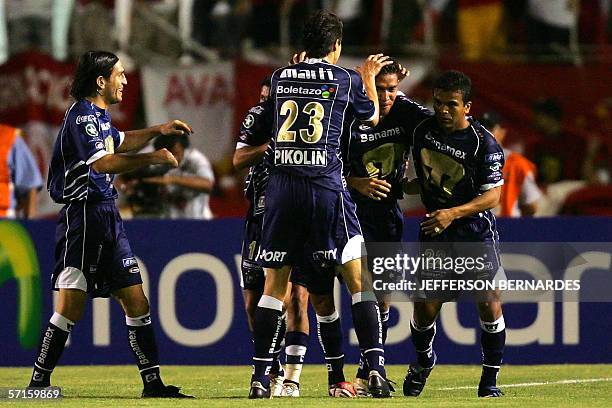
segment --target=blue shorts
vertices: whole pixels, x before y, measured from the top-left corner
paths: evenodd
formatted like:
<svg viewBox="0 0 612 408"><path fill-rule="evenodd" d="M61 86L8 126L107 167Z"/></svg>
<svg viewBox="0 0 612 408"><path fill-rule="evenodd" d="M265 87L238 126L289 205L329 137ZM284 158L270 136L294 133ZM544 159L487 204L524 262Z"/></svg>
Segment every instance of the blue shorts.
<svg viewBox="0 0 612 408"><path fill-rule="evenodd" d="M495 218L490 212L486 211L476 218L465 219L459 219L453 222L447 229L437 236L427 236L421 232L419 236L421 254L438 259L452 259L454 264L449 262L448 265L453 265L453 269L445 268L440 268L441 261L436 265L433 261L427 266L420 268L417 273L418 280L493 280L503 270L500 259L499 237L497 231ZM464 293L447 291L427 293L427 297L443 301L455 300ZM469 267L465 266L468 259L475 260L469 262ZM474 295L466 292L465 295L474 297Z"/></svg>
<svg viewBox="0 0 612 408"><path fill-rule="evenodd" d="M258 264L257 257L260 250L261 234L261 227L263 214L251 215L246 218L245 223L245 229L241 253L241 278L240 285L243 290L252 290L258 292L263 292L265 284L265 274L261 265ZM291 283L307 287L307 278L303 272L304 266L294 267L290 279ZM250 210L248 214L253 214Z"/></svg>
<svg viewBox="0 0 612 408"><path fill-rule="evenodd" d="M355 205L347 191L336 191L322 187L311 182L308 178L280 173L275 173L270 176L265 197L265 206L262 230L261 250L258 259L262 267L279 268L285 265L298 266L303 256L312 257L320 266L342 264L361 257L362 232L356 214ZM307 247L309 253L304 253Z"/></svg>
<svg viewBox="0 0 612 408"><path fill-rule="evenodd" d="M401 242L403 231L403 217L398 204L390 205L381 205L380 203L372 201L372 204L361 204L357 205L357 214L363 233L365 242Z"/></svg>
<svg viewBox="0 0 612 408"><path fill-rule="evenodd" d="M122 220L113 200L100 203L71 202L61 210L56 231L55 265L52 277L52 286L55 291L62 288L83 290L93 297L108 297L116 290L142 283L139 266L127 239Z"/></svg>

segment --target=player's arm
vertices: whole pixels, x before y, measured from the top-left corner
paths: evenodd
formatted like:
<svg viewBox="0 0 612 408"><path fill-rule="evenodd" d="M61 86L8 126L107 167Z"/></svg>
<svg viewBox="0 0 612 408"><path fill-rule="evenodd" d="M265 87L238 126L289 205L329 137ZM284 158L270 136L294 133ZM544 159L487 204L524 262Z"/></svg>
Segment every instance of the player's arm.
<svg viewBox="0 0 612 408"><path fill-rule="evenodd" d="M169 165L173 167L178 167L178 162L171 152L164 148L153 152L128 155L122 154L112 154L106 153L101 157L90 163L93 169L99 173L115 174L133 171L146 166L159 164L164 165Z"/></svg>
<svg viewBox="0 0 612 408"><path fill-rule="evenodd" d="M164 124L158 125L144 129L128 131L124 132L124 139L120 146L116 149L118 153L123 153L138 150L145 146L152 138L163 135L169 135L180 136L186 134L193 133L192 128L186 123L179 120L173 120Z"/></svg>
<svg viewBox="0 0 612 408"><path fill-rule="evenodd" d="M493 208L499 204L501 193L501 185L490 189L486 191L472 200L465 204L447 209L437 210L425 215L430 219L420 224L421 228L426 235L437 235L445 229L456 219L476 214Z"/></svg>
<svg viewBox="0 0 612 408"><path fill-rule="evenodd" d="M365 90L367 97L374 105L375 112L371 117L363 122L373 127L374 127L378 124L380 117L380 113L377 93L376 91L375 78L383 67L392 63L389 59L389 57L382 54L369 55L368 57L361 66L356 67L356 71L360 74Z"/></svg>
<svg viewBox="0 0 612 408"><path fill-rule="evenodd" d="M248 167L258 163L262 160L266 150L268 149L269 143L268 142L260 146L251 146L244 144L239 144L236 149L233 156L233 164L236 170L241 170Z"/></svg>
<svg viewBox="0 0 612 408"><path fill-rule="evenodd" d="M214 184L214 180L196 175L165 175L163 176L143 178L143 182L152 184L169 185L177 185L189 189L205 193L209 193L212 191Z"/></svg>
<svg viewBox="0 0 612 408"><path fill-rule="evenodd" d="M387 181L375 178L349 176L346 178L348 186L356 190L361 194L371 199L378 201L387 197L387 194L391 192L391 185Z"/></svg>

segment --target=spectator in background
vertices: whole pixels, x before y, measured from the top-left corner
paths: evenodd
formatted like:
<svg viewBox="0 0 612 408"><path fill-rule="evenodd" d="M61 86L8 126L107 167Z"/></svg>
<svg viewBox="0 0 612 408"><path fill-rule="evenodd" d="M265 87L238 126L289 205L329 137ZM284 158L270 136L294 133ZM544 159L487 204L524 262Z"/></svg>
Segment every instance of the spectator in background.
<svg viewBox="0 0 612 408"><path fill-rule="evenodd" d="M519 153L511 151L505 148L503 143L507 132L506 128L502 126L502 120L500 116L493 112L488 112L483 114L479 121L484 126L492 133L500 146L504 149L505 163L502 171L503 173L504 183L501 190L500 204L495 210L496 215L508 217L533 216L536 212L538 204L542 194L536 183L536 169L535 164L530 161Z"/></svg>
<svg viewBox="0 0 612 408"><path fill-rule="evenodd" d="M489 58L498 42L504 42L500 38L501 26L504 11L503 0L457 0L457 34L463 57L467 60L474 61ZM426 12L430 13L434 24L439 20L443 10L447 7L449 0L427 0Z"/></svg>
<svg viewBox="0 0 612 408"><path fill-rule="evenodd" d="M165 210L163 216L169 218L212 219L213 215L209 206L209 196L213 188L215 180L213 170L209 160L203 153L196 149L190 147L187 136L178 136L158 137L154 143L155 150L166 148L173 154L179 163L179 168L171 169L163 175L143 178L142 182L164 186L163 194L165 205Z"/></svg>
<svg viewBox="0 0 612 408"><path fill-rule="evenodd" d="M542 55L568 55L570 44L570 38L572 30L576 30L579 0L528 0L527 7L527 24L528 48L533 57L538 57Z"/></svg>
<svg viewBox="0 0 612 408"><path fill-rule="evenodd" d="M244 32L248 22L251 10L251 0L194 0L193 7L193 36L196 41L205 46L213 47L218 49L223 57L235 57L238 52Z"/></svg>
<svg viewBox="0 0 612 408"><path fill-rule="evenodd" d="M39 50L52 55L56 60L65 60L68 55L68 37L71 17L75 0L0 0L0 50L0 64L4 63L9 55L33 49Z"/></svg>
<svg viewBox="0 0 612 408"><path fill-rule="evenodd" d="M43 180L32 154L21 136L21 130L7 125L0 124L0 218L33 218L36 214L37 191L43 186Z"/></svg>
<svg viewBox="0 0 612 408"><path fill-rule="evenodd" d="M584 138L579 135L570 134L562 127L563 115L563 110L556 100L549 98L543 98L536 101L533 105L533 126L538 135L526 145L527 156L535 162L537 167L537 173L541 183L545 185L563 180L578 180L582 178L581 170L586 148Z"/></svg>

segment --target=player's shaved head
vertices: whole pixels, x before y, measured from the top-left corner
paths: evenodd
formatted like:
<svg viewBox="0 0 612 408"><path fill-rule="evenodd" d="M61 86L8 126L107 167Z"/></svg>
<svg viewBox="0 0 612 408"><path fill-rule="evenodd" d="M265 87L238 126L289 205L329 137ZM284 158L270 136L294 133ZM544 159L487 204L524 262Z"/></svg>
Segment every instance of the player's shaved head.
<svg viewBox="0 0 612 408"><path fill-rule="evenodd" d="M307 56L311 58L321 58L326 56L333 51L336 41L342 41L343 25L340 19L333 13L323 10L319 10L312 15L305 23L303 34L303 46Z"/></svg>
<svg viewBox="0 0 612 408"><path fill-rule="evenodd" d="M97 90L97 85L96 81L99 76L106 78L110 78L113 68L119 59L115 54L105 51L88 51L80 57L75 73L70 92L71 96L78 100L94 95Z"/></svg>

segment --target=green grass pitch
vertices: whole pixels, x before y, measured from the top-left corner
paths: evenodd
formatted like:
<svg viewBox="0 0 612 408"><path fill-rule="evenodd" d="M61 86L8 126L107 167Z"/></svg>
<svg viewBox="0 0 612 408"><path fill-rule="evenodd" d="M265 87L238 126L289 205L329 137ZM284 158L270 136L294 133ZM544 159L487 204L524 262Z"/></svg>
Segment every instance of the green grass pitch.
<svg viewBox="0 0 612 408"><path fill-rule="evenodd" d="M506 395L501 398L485 400L476 398L476 388L480 373L480 366L436 366L422 395L416 399L403 397L401 386L406 367L397 365L387 367L389 378L397 382L397 391L392 399L378 400L367 398L345 400L328 398L325 367L317 365L305 365L302 374L301 388L302 396L299 401L284 399L249 401L247 397L250 366L162 366L162 375L166 383L181 386L184 392L196 396L197 400L143 400L139 398L142 386L136 368L131 366L59 366L54 374L53 383L63 388L64 398L60 401L0 401L0 406L35 407L50 406L73 407L108 406L191 407L294 406L368 406L375 407L386 406L451 407L466 407L492 405L499 407L612 407L612 365L569 365L503 366L498 382ZM31 368L2 368L0 370L0 387L22 387L28 383ZM347 366L345 372L353 375L355 366Z"/></svg>

